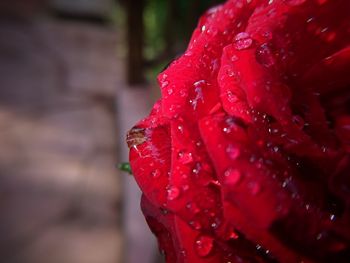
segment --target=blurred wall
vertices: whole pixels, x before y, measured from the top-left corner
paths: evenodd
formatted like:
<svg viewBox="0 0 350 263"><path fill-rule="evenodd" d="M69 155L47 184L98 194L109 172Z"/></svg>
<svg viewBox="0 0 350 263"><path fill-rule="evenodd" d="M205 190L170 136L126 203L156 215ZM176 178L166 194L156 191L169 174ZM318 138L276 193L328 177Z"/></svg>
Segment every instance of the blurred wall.
<svg viewBox="0 0 350 263"><path fill-rule="evenodd" d="M114 0L59 0L49 0L52 7L62 12L78 14L80 15L99 16L104 17L108 15L112 9Z"/></svg>
<svg viewBox="0 0 350 263"><path fill-rule="evenodd" d="M119 34L116 28L83 20L64 19L51 16L48 2L39 0L0 0L0 262L13 263L125 263L122 259L121 194L120 177L115 167L118 160L116 149L120 139L115 107L116 94L123 85L123 68L122 61L116 51L119 40Z"/></svg>

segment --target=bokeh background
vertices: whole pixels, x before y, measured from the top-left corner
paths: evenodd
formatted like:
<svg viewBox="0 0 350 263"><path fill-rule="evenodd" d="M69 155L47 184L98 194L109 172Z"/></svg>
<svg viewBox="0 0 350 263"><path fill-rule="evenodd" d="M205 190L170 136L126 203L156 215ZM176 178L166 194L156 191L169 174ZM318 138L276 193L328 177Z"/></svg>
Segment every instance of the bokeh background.
<svg viewBox="0 0 350 263"><path fill-rule="evenodd" d="M223 1L206 0L0 0L0 262L15 263L153 263L164 261L158 252L155 238L150 234L139 208L140 193L132 177L118 170L118 163L127 161L128 151L124 142L126 132L149 111L153 102L160 97L155 77L171 60L183 52L200 15L204 10Z"/></svg>

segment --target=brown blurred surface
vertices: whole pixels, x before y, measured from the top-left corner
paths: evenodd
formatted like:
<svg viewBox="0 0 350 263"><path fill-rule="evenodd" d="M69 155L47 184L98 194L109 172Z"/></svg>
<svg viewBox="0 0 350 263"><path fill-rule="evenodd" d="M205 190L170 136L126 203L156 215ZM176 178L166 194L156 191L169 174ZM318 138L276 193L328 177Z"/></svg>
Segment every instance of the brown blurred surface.
<svg viewBox="0 0 350 263"><path fill-rule="evenodd" d="M120 183L115 166L117 162L116 147L118 138L114 105L116 90L121 84L121 64L116 55L117 33L112 29L93 25L42 18L28 21L5 18L0 21L0 262L31 263L116 263L121 262L120 196Z"/></svg>

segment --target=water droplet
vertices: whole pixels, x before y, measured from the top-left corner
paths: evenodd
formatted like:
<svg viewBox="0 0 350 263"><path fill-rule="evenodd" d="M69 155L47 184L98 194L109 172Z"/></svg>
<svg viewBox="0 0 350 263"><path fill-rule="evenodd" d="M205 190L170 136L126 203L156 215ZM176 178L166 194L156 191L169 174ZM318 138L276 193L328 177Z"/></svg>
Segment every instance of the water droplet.
<svg viewBox="0 0 350 263"><path fill-rule="evenodd" d="M194 84L195 87L201 86L205 84L207 82L204 80L198 80L200 81L196 81Z"/></svg>
<svg viewBox="0 0 350 263"><path fill-rule="evenodd" d="M324 41L330 42L334 41L336 37L337 36L335 32L329 32L329 33L325 35L324 39L326 40Z"/></svg>
<svg viewBox="0 0 350 263"><path fill-rule="evenodd" d="M187 254L186 250L182 249L180 252L180 253L182 260L185 260L187 256Z"/></svg>
<svg viewBox="0 0 350 263"><path fill-rule="evenodd" d="M169 82L167 81L162 81L161 84L161 88L164 88L168 86Z"/></svg>
<svg viewBox="0 0 350 263"><path fill-rule="evenodd" d="M199 257L205 257L209 255L213 249L214 245L214 241L213 238L210 237L205 235L201 235L196 239L195 244L195 249Z"/></svg>
<svg viewBox="0 0 350 263"><path fill-rule="evenodd" d="M237 95L231 92L233 91L227 91L227 99L230 103L234 103L238 101L239 100L237 96L235 96Z"/></svg>
<svg viewBox="0 0 350 263"><path fill-rule="evenodd" d="M314 21L315 18L313 17L311 17L307 19L306 22L309 23L313 21Z"/></svg>
<svg viewBox="0 0 350 263"><path fill-rule="evenodd" d="M285 0L285 3L292 6L295 6L303 4L303 3L307 1L305 0Z"/></svg>
<svg viewBox="0 0 350 263"><path fill-rule="evenodd" d="M185 97L187 95L187 91L185 89L181 89L179 92L179 93L181 97Z"/></svg>
<svg viewBox="0 0 350 263"><path fill-rule="evenodd" d="M215 186L220 187L221 187L221 183L217 180L211 180L209 183Z"/></svg>
<svg viewBox="0 0 350 263"><path fill-rule="evenodd" d="M183 191L187 191L189 189L189 185L187 184L186 184L182 185L182 187ZM187 176L186 175L186 177L187 177Z"/></svg>
<svg viewBox="0 0 350 263"><path fill-rule="evenodd" d="M212 212L211 211L210 215L212 218L210 220L210 225L212 229L216 229L219 228L219 227L221 224L222 223L220 218L216 216L216 213Z"/></svg>
<svg viewBox="0 0 350 263"><path fill-rule="evenodd" d="M263 147L265 144L266 143L262 140L258 140L257 143L257 144L259 147Z"/></svg>
<svg viewBox="0 0 350 263"><path fill-rule="evenodd" d="M155 170L151 172L151 176L154 178L159 178L161 175L161 171L158 169Z"/></svg>
<svg viewBox="0 0 350 263"><path fill-rule="evenodd" d="M275 64L275 60L271 51L267 44L265 44L267 43L263 44L256 49L256 53L255 54L257 62L262 65L268 68L274 65Z"/></svg>
<svg viewBox="0 0 350 263"><path fill-rule="evenodd" d="M233 77L235 75L234 71L230 68L226 70L226 73L229 77Z"/></svg>
<svg viewBox="0 0 350 263"><path fill-rule="evenodd" d="M187 164L192 162L193 161L193 157L191 152L181 151L178 154L178 160L183 164Z"/></svg>
<svg viewBox="0 0 350 263"><path fill-rule="evenodd" d="M239 8L243 8L244 4L243 1L236 1L236 7Z"/></svg>
<svg viewBox="0 0 350 263"><path fill-rule="evenodd" d="M232 185L236 184L240 181L241 177L241 173L237 169L229 168L224 172L225 180L228 184L232 184Z"/></svg>
<svg viewBox="0 0 350 263"><path fill-rule="evenodd" d="M179 197L180 193L179 187L178 189L176 186L171 186L167 191L168 196L167 194L168 201L169 200L171 201L177 199Z"/></svg>
<svg viewBox="0 0 350 263"><path fill-rule="evenodd" d="M251 163L254 163L257 159L258 158L254 155L252 155L249 159L250 164Z"/></svg>
<svg viewBox="0 0 350 263"><path fill-rule="evenodd" d="M230 229L227 233L226 239L228 240L231 239L238 239L239 237L238 235L234 230Z"/></svg>
<svg viewBox="0 0 350 263"><path fill-rule="evenodd" d="M210 36L216 36L218 34L218 30L217 30L213 28L211 29L207 29L206 33Z"/></svg>
<svg viewBox="0 0 350 263"><path fill-rule="evenodd" d="M210 111L209 114L213 114L219 111L222 107L221 103L217 103Z"/></svg>
<svg viewBox="0 0 350 263"><path fill-rule="evenodd" d="M303 128L305 124L304 120L301 116L297 115L294 115L292 118L293 123L297 125L299 129L302 129Z"/></svg>
<svg viewBox="0 0 350 263"><path fill-rule="evenodd" d="M215 222L214 221L211 225L211 226L213 229L217 229L218 228L218 224Z"/></svg>
<svg viewBox="0 0 350 263"><path fill-rule="evenodd" d="M201 142L203 141L197 141L196 144L197 147L201 147L203 143Z"/></svg>
<svg viewBox="0 0 350 263"><path fill-rule="evenodd" d="M282 186L283 188L287 187L287 186L289 183L290 182L288 178L287 179L283 181Z"/></svg>
<svg viewBox="0 0 350 263"><path fill-rule="evenodd" d="M223 130L223 132L228 134L229 132L230 134L231 130L229 127L224 127Z"/></svg>
<svg viewBox="0 0 350 263"><path fill-rule="evenodd" d="M166 215L170 212L165 208L161 207L160 210L163 215Z"/></svg>
<svg viewBox="0 0 350 263"><path fill-rule="evenodd" d="M195 230L200 230L202 227L200 223L200 222L194 220L192 221L191 221L188 223L191 228Z"/></svg>
<svg viewBox="0 0 350 263"><path fill-rule="evenodd" d="M249 34L245 32L240 32L242 33L239 33L235 36L233 46L238 50L243 50L248 48L252 46L253 41Z"/></svg>
<svg viewBox="0 0 350 263"><path fill-rule="evenodd" d="M180 133L183 133L184 131L183 126L182 125L178 125L178 127L177 128Z"/></svg>
<svg viewBox="0 0 350 263"><path fill-rule="evenodd" d="M226 153L227 153L230 159L234 160L238 158L240 154L240 149L231 144L229 144L226 149Z"/></svg>
<svg viewBox="0 0 350 263"><path fill-rule="evenodd" d="M216 73L219 68L220 62L219 63L218 59L213 59L211 62L210 68L213 74Z"/></svg>
<svg viewBox="0 0 350 263"><path fill-rule="evenodd" d="M238 56L237 55L233 55L231 58L232 63L233 62L238 61Z"/></svg>
<svg viewBox="0 0 350 263"><path fill-rule="evenodd" d="M249 184L250 191L252 195L256 195L260 192L261 188L260 186L257 182L253 182Z"/></svg>
<svg viewBox="0 0 350 263"><path fill-rule="evenodd" d="M184 56L189 57L193 55L193 52L191 51L186 51L184 54Z"/></svg>
<svg viewBox="0 0 350 263"><path fill-rule="evenodd" d="M274 146L273 149L273 150L275 153L279 152L279 148L280 149L278 146Z"/></svg>
<svg viewBox="0 0 350 263"><path fill-rule="evenodd" d="M194 110L196 110L198 103L200 100L203 104L204 103L204 99L203 92L202 88L203 88L206 82L204 81L206 80L199 80L193 84L195 88L194 90L196 95L194 99L190 100L190 104L191 104Z"/></svg>
<svg viewBox="0 0 350 263"><path fill-rule="evenodd" d="M318 235L317 233L316 240L321 240L323 236L323 233L319 233Z"/></svg>
<svg viewBox="0 0 350 263"><path fill-rule="evenodd" d="M200 210L195 202L190 202L186 204L186 208L191 212L194 214L196 214L200 212Z"/></svg>
<svg viewBox="0 0 350 263"><path fill-rule="evenodd" d="M327 27L325 27L321 29L320 32L320 33L324 33L328 31L330 29Z"/></svg>

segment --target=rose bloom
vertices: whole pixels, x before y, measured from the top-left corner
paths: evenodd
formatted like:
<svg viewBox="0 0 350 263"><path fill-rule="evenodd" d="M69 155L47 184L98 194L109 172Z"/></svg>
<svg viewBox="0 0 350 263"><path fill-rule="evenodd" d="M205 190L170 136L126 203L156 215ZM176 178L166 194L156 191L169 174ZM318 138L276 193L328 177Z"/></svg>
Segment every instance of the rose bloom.
<svg viewBox="0 0 350 263"><path fill-rule="evenodd" d="M148 224L158 239L160 248L168 263L225 262L349 262L350 254L350 0L229 0L224 4L211 9L201 18L185 53L158 76L162 96L148 117L138 123L128 134L127 140L130 148L130 162L134 176L143 192L141 206Z"/></svg>

